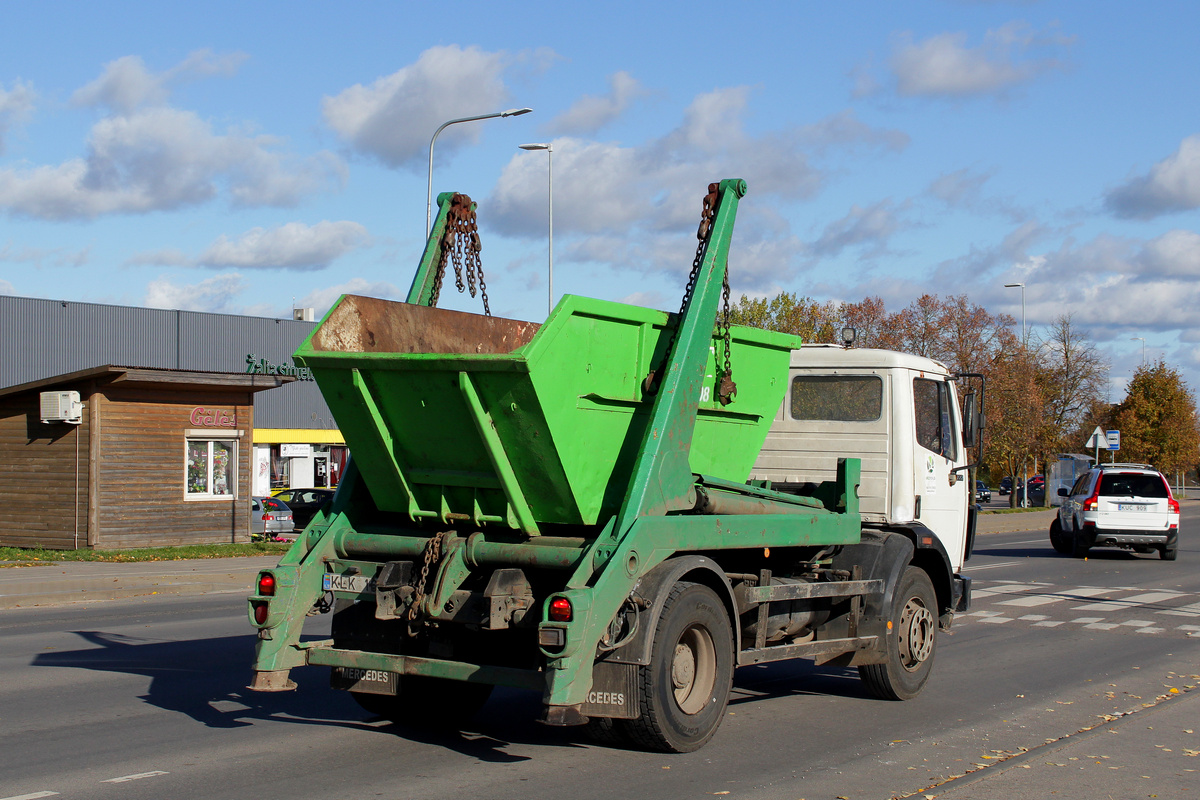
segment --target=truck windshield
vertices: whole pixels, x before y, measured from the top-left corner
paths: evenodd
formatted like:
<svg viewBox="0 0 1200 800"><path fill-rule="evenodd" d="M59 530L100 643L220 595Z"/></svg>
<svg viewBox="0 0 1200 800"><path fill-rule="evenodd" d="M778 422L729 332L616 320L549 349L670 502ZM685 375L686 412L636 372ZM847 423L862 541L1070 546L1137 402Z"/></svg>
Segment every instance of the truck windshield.
<svg viewBox="0 0 1200 800"><path fill-rule="evenodd" d="M793 378L790 403L792 419L800 420L851 421L874 421L880 418L882 406L882 380L876 375L803 375Z"/></svg>

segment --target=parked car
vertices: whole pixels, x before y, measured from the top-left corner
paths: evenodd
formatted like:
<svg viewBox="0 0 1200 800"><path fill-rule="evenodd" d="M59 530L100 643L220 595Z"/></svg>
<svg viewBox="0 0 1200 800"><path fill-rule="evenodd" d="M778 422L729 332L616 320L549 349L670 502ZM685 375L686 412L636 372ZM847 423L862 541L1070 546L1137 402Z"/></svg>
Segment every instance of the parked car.
<svg viewBox="0 0 1200 800"><path fill-rule="evenodd" d="M976 480L976 501L982 503L991 501L992 497L991 489L983 482Z"/></svg>
<svg viewBox="0 0 1200 800"><path fill-rule="evenodd" d="M1013 481L1011 477L1004 477L1000 482L998 489L998 494L1001 496L1005 496L1011 494Z"/></svg>
<svg viewBox="0 0 1200 800"><path fill-rule="evenodd" d="M1180 512L1179 503L1173 497L1166 478L1151 466L1143 464L1101 464L1082 475L1070 489L1063 488L1057 493L1065 499L1050 529L1051 544L1057 552L1083 558L1092 547L1117 547L1140 553L1158 552L1162 560L1175 560L1177 556Z"/></svg>
<svg viewBox="0 0 1200 800"><path fill-rule="evenodd" d="M294 530L293 513L286 503L275 497L253 497L251 504L251 515L250 528L252 540L271 540L281 538L291 538Z"/></svg>
<svg viewBox="0 0 1200 800"><path fill-rule="evenodd" d="M291 488L278 493L274 496L286 504L292 511L296 529L304 529L320 509L333 499L334 489L320 488Z"/></svg>
<svg viewBox="0 0 1200 800"><path fill-rule="evenodd" d="M1043 506L1045 503L1045 488L1044 484L1033 484L1031 481L1028 485L1028 491L1024 488L1018 487L1016 491L1016 502L1018 506ZM1025 502L1026 495L1028 495L1028 503Z"/></svg>

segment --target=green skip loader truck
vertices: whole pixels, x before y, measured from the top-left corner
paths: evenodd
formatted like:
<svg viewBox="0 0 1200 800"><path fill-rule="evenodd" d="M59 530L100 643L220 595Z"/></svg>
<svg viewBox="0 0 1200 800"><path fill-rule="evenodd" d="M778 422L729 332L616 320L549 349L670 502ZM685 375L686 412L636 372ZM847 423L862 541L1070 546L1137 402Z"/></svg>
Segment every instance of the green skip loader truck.
<svg viewBox="0 0 1200 800"><path fill-rule="evenodd" d="M247 604L258 637L252 689L269 693L294 689L291 668L325 664L333 687L349 691L365 710L410 725L458 725L483 707L495 685L537 690L543 698L542 723L585 727L599 741L669 752L695 751L711 739L725 715L736 667L787 659L856 667L872 694L906 700L921 692L934 662L936 634L969 605L970 581L959 574L974 536L970 456L982 433L982 385L927 358L842 345L804 345L794 336L728 324L727 257L744 180L723 180L706 194L691 277L678 315L566 294L542 325L436 308L446 265L479 261L473 204L464 195L445 194L406 303L343 295L294 356L312 372L351 450L351 461L331 503L317 515L275 567L261 572ZM306 617L331 612L330 639L302 637Z"/></svg>

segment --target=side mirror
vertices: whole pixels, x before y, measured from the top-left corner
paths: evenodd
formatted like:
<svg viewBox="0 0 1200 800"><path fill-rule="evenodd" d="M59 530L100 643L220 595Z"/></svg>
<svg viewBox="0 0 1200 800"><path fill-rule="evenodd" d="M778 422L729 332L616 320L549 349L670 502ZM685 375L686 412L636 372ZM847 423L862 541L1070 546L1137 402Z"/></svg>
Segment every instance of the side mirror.
<svg viewBox="0 0 1200 800"><path fill-rule="evenodd" d="M1069 497L1070 495L1069 489L1064 487L1060 487L1057 491L1058 496L1063 497Z"/></svg>
<svg viewBox="0 0 1200 800"><path fill-rule="evenodd" d="M980 440L980 435L983 425L982 417L978 412L975 392L968 392L964 398L963 419L964 417L963 443L964 447L969 449L977 446Z"/></svg>

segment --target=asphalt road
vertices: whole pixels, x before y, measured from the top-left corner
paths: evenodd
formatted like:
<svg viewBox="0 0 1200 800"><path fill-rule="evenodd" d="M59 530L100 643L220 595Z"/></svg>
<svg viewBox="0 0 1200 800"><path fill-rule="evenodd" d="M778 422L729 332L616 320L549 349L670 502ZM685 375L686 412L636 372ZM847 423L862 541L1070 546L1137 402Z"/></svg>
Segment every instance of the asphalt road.
<svg viewBox="0 0 1200 800"><path fill-rule="evenodd" d="M982 536L967 571L975 579L976 605L940 640L934 676L921 697L903 704L868 697L853 671L800 664L773 664L739 670L728 716L714 740L697 754L667 756L593 746L574 731L536 725L537 696L499 690L471 729L458 734L439 734L373 719L344 694L331 691L321 668L297 669L298 692L272 695L245 691L254 641L240 594L150 598L3 611L0 624L0 799L49 797L126 800L142 798L487 798L520 800L701 797L878 800L908 796L969 800L1008 798L1195 797L1200 767L1200 738L1176 719L1200 693L1185 691L1200 679L1200 540L1184 536L1179 562L1098 550L1086 561L1056 556L1041 530ZM1200 507L1187 504L1183 529L1196 530ZM327 617L311 619L313 637L326 635Z"/></svg>

